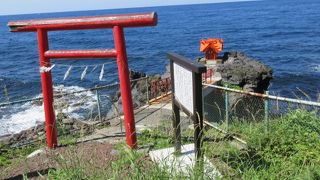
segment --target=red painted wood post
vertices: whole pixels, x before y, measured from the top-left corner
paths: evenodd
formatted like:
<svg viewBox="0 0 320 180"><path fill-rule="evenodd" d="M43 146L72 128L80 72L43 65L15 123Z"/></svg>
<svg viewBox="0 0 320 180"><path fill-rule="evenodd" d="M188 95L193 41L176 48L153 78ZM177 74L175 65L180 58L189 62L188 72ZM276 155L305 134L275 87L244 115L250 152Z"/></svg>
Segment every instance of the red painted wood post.
<svg viewBox="0 0 320 180"><path fill-rule="evenodd" d="M123 28L119 26L114 26L113 30L114 36L115 48L117 52L117 57L118 71L120 83L121 96L122 100L124 116L125 127L126 131L126 139L127 143L130 147L134 149L137 148L137 144L134 115L132 99L131 88L129 73L128 62L127 58L125 40L124 35Z"/></svg>
<svg viewBox="0 0 320 180"><path fill-rule="evenodd" d="M39 54L40 64L40 69L42 85L42 90L44 107L45 115L45 122L46 130L47 144L48 148L53 148L57 146L57 137L56 126L55 115L53 105L53 95L52 78L51 71L46 71L45 72L44 67L49 67L51 66L50 61L50 59L46 58L44 54L48 49L48 40L47 31L43 29L37 29L38 43Z"/></svg>

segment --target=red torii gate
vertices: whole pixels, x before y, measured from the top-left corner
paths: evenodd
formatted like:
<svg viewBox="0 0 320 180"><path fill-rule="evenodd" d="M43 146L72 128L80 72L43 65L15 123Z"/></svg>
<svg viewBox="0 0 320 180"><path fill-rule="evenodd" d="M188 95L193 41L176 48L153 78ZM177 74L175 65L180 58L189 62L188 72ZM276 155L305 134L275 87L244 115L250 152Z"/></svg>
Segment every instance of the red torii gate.
<svg viewBox="0 0 320 180"><path fill-rule="evenodd" d="M126 50L125 40L123 28L130 27L157 26L157 14L154 12L151 13L130 14L124 15L118 15L100 16L86 17L64 18L29 20L10 21L8 24L11 32L37 32L38 42L42 88L45 115L46 133L48 147L53 148L57 146L57 137L55 117L53 105L53 96L52 77L50 69L51 66L50 59L87 58L117 58L118 71L120 82L120 87L123 104L123 108L127 143L131 148L137 148L136 137L134 115L133 111L131 89L130 84L128 64ZM50 31L75 30L90 29L103 29L106 28L112 28L114 37L115 49L97 49L75 50L49 50L48 37L47 32Z"/></svg>

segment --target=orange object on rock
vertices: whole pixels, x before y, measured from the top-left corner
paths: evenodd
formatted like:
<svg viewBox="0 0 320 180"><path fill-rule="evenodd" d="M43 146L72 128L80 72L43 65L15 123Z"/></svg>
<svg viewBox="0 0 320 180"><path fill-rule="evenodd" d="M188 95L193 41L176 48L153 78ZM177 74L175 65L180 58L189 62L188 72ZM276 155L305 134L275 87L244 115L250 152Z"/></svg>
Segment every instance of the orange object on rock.
<svg viewBox="0 0 320 180"><path fill-rule="evenodd" d="M207 39L205 40L201 40L200 43L200 51L206 53L206 59L216 59L218 56L218 52L221 52L223 49L223 40L221 39Z"/></svg>

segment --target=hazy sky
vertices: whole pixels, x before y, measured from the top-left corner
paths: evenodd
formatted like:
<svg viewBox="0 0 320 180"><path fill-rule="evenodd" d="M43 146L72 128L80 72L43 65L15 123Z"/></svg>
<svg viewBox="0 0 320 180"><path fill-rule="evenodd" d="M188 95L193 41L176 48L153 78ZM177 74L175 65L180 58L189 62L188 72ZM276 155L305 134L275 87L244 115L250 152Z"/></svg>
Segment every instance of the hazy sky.
<svg viewBox="0 0 320 180"><path fill-rule="evenodd" d="M0 15L15 14L41 13L46 12L55 12L70 11L87 10L110 9L124 8L137 7L158 6L171 5L188 4L211 3L224 2L245 1L243 0L1 0L0 7Z"/></svg>

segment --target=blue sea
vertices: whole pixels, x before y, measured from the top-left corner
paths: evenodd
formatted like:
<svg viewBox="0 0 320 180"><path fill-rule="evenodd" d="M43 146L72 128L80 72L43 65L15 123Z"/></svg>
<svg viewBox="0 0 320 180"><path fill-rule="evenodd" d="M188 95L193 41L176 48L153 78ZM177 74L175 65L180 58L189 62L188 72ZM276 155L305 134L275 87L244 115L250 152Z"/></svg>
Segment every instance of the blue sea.
<svg viewBox="0 0 320 180"><path fill-rule="evenodd" d="M0 103L10 101L40 96L41 91L36 33L10 33L6 24L12 20L104 15L115 14L121 14L156 11L158 15L158 25L154 27L132 28L125 29L125 33L130 69L145 72L149 75L164 73L168 60L165 55L168 52L175 52L192 59L196 59L204 55L199 50L199 40L209 38L222 38L224 42L224 51L243 51L246 55L254 58L271 67L274 72L274 78L269 89L272 94L288 97L304 96L297 87L312 97L313 100L317 100L319 95L320 71L320 0L268 0L264 1L256 1L192 5L104 10L35 14L0 16ZM52 63L56 65L53 70L53 81L56 86L60 86L74 90L118 82L116 64L105 65L104 77L100 82L99 77L101 66L81 80L80 76L86 66L106 63L111 60L73 60L61 61L56 60ZM50 49L109 49L114 48L112 32L109 28L100 30L64 31L49 32ZM37 112L27 104L21 115L0 113L0 134L16 132L42 120L42 118L26 123L30 116L42 115L42 111ZM63 79L69 65L74 66L67 79ZM28 125L21 127L22 121ZM8 127L12 129L5 131Z"/></svg>

